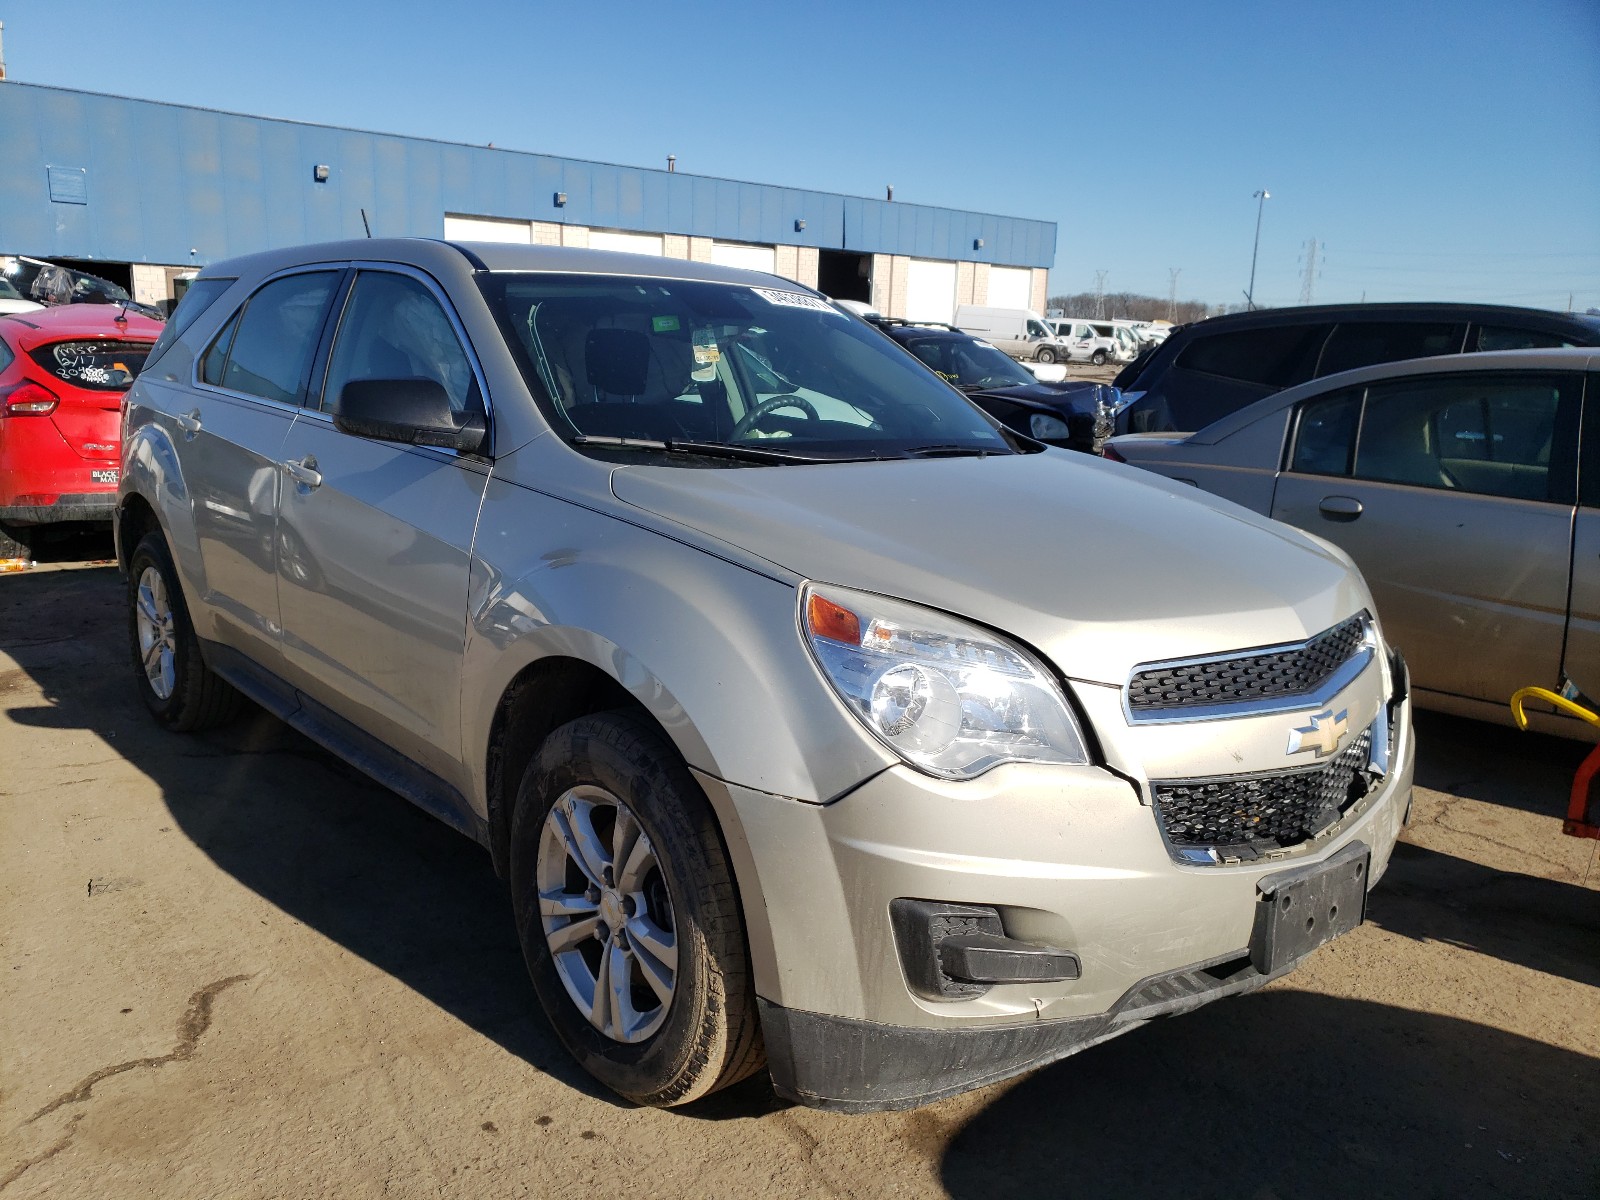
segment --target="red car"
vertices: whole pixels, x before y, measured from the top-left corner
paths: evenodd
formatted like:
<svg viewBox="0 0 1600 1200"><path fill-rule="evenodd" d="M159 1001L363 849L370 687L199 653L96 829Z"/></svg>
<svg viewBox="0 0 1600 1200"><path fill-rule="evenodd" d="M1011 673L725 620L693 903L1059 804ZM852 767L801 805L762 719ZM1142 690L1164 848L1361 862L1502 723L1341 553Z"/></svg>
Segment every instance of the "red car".
<svg viewBox="0 0 1600 1200"><path fill-rule="evenodd" d="M0 561L28 559L38 526L63 522L108 522L114 513L120 464L120 403L164 327L159 322L118 305L82 303L0 317Z"/></svg>

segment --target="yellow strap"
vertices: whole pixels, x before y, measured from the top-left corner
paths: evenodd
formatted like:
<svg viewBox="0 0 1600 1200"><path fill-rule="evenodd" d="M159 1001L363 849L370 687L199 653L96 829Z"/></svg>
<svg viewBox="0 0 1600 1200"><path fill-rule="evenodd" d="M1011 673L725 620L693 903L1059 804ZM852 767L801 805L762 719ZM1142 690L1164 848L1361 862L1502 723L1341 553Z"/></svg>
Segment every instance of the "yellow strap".
<svg viewBox="0 0 1600 1200"><path fill-rule="evenodd" d="M1600 726L1600 715L1593 712L1550 690L1540 687L1528 687L1519 690L1511 697L1510 706L1519 729L1526 730L1529 725L1523 707L1526 701L1533 699L1543 700L1568 713L1593 725Z"/></svg>

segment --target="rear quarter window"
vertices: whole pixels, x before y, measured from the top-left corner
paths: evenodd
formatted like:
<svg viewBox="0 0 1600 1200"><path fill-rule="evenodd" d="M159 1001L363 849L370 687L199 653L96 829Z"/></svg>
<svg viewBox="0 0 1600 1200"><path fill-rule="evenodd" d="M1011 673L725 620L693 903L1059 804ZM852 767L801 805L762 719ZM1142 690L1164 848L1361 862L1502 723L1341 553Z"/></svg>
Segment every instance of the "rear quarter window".
<svg viewBox="0 0 1600 1200"><path fill-rule="evenodd" d="M1310 366L1327 333L1327 326L1289 325L1231 332L1196 338L1181 351L1174 363L1175 367L1244 382L1266 385L1280 390L1310 377Z"/></svg>
<svg viewBox="0 0 1600 1200"><path fill-rule="evenodd" d="M191 284L167 321L162 332L149 353L146 365L156 362L235 281L231 278L200 279Z"/></svg>

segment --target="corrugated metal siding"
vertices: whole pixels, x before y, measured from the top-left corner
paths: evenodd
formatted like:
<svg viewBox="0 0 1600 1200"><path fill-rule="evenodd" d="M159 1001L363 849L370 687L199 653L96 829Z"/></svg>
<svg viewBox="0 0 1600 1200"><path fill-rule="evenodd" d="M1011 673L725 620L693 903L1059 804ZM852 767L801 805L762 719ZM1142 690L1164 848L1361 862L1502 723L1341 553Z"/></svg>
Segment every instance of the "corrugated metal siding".
<svg viewBox="0 0 1600 1200"><path fill-rule="evenodd" d="M756 243L801 245L930 258L1049 267L1055 258L1054 223L394 136L231 114L7 81L0 84L0 251L124 261L198 263L282 245L362 236L361 209L366 209L375 236L441 236L444 212L689 235ZM88 205L50 202L46 166L87 169ZM313 182L315 164L331 166L329 182ZM558 191L568 195L564 208L553 204Z"/></svg>

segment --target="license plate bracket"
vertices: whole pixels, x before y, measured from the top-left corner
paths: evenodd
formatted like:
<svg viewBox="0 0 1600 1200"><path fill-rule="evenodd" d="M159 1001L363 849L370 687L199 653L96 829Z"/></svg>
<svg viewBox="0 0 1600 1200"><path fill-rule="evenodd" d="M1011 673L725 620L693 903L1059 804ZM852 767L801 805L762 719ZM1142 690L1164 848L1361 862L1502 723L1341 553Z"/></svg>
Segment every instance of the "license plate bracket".
<svg viewBox="0 0 1600 1200"><path fill-rule="evenodd" d="M1259 972L1270 975L1290 966L1325 943L1356 928L1364 921L1371 850L1361 842L1353 842L1325 861L1265 877L1258 882L1258 901L1251 943L1251 960Z"/></svg>

